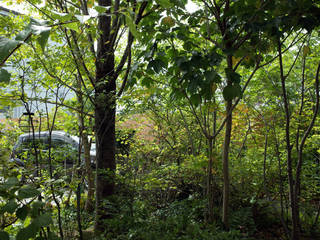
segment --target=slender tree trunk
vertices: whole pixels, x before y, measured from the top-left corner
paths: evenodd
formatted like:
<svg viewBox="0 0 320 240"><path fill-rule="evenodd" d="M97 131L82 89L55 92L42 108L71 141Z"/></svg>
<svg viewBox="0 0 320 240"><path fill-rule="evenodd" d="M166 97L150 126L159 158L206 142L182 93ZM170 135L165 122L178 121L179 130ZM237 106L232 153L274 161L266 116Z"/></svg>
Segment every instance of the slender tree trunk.
<svg viewBox="0 0 320 240"><path fill-rule="evenodd" d="M288 182L289 184L289 195L291 208L292 220L292 237L291 235L292 240L299 240L300 238L299 218L297 206L297 199L295 189L295 185L293 177L293 172L292 153L291 155L293 145L291 145L290 138L290 122L289 101L287 97L285 79L286 81L286 76L284 75L282 58L281 45L280 38L278 44L279 61L280 67L280 74L282 89L282 94L285 110L285 117L286 121L285 130L286 141L287 161Z"/></svg>
<svg viewBox="0 0 320 240"><path fill-rule="evenodd" d="M275 133L275 125L273 129L274 130L275 140L275 151L278 162L279 178L280 203L281 211L280 216L280 220L288 238L290 237L290 232L287 226L286 222L284 218L284 202L283 198L284 194L284 189L282 177L282 170L280 153L279 148L279 143L277 139L277 137ZM286 207L286 209L286 214L288 211Z"/></svg>
<svg viewBox="0 0 320 240"><path fill-rule="evenodd" d="M300 197L301 192L300 194L301 177L303 161L303 149L306 141L315 123L318 114L319 108L319 79L320 67L320 63L319 63L316 74L315 86L316 98L316 103L314 107L314 110L313 117L306 131L305 131L298 148L298 161L296 169L295 184L295 190L294 188L295 194L295 198L296 206L295 210L297 217L298 215L297 222L300 231L300 221L299 217L300 213L299 207Z"/></svg>
<svg viewBox="0 0 320 240"><path fill-rule="evenodd" d="M186 131L188 136L190 148L191 148L191 152L194 157L196 154L194 143L193 139L192 134L189 128L188 123L186 120L186 119L180 107L177 107L178 109L185 126Z"/></svg>
<svg viewBox="0 0 320 240"><path fill-rule="evenodd" d="M83 148L84 152L85 168L85 174L87 178L88 186L88 191L85 206L86 211L91 212L93 212L94 208L93 198L94 196L94 179L92 170L91 166L90 149L90 144L89 142L85 124L84 119L85 118L84 111L85 111L84 106L84 102L83 97L81 93L81 82L80 77L77 77L77 84L78 84L77 88L78 90L77 99L80 105L81 110L78 114L78 122L80 130L81 137L81 141Z"/></svg>
<svg viewBox="0 0 320 240"><path fill-rule="evenodd" d="M268 141L268 131L266 128L265 132L265 136L264 149L264 154L263 169L263 173L264 185L264 189L266 195L267 193L268 198L269 198L267 182L266 177L266 165L267 157ZM267 126L264 127L267 128Z"/></svg>
<svg viewBox="0 0 320 240"><path fill-rule="evenodd" d="M214 218L214 214L213 209L214 205L213 200L213 177L212 173L213 165L213 141L210 137L208 140L207 138L208 144L208 153L209 157L207 173L207 189L208 207L208 222L211 223L213 222Z"/></svg>
<svg viewBox="0 0 320 240"><path fill-rule="evenodd" d="M229 184L230 186L229 177L229 150L231 137L232 123L232 112L231 114L232 108L232 100L228 100L226 104L226 111L227 115L226 126L224 143L223 152L223 179L224 183L223 192L223 204L222 221L224 225L224 226L227 230L229 227L228 211L229 205Z"/></svg>
<svg viewBox="0 0 320 240"><path fill-rule="evenodd" d="M222 220L223 224L225 228L225 229L229 229L229 220L228 216L229 200L230 189L229 191L230 186L229 173L229 151L231 138L232 124L232 99L226 101L226 125L224 142L223 149L223 179L224 183L223 190L223 199ZM228 54L227 58L227 62L228 66L229 69L233 69L232 66L232 56ZM227 79L227 86L231 86L232 84L232 79ZM226 40L226 47L230 49L231 46L227 39Z"/></svg>
<svg viewBox="0 0 320 240"><path fill-rule="evenodd" d="M110 47L111 41L110 37L111 33L111 18L109 12L111 10L107 10L107 15L99 15L98 29L100 33L98 43L96 66L95 100L95 128L97 149L96 158L96 205L95 232L98 234L103 232L106 227L105 219L112 217L112 212L107 207L106 200L111 200L111 196L114 194L115 178L115 117L116 83L113 76L114 70L114 50ZM111 0L99 0L98 2L100 6L110 7L112 4Z"/></svg>
<svg viewBox="0 0 320 240"><path fill-rule="evenodd" d="M88 190L87 197L85 205L85 210L89 212L93 212L94 208L94 204L93 200L94 194L94 178L92 169L91 165L90 148L90 144L88 140L88 135L84 133L83 132L83 136L82 141L84 149L85 167L86 175L88 183Z"/></svg>

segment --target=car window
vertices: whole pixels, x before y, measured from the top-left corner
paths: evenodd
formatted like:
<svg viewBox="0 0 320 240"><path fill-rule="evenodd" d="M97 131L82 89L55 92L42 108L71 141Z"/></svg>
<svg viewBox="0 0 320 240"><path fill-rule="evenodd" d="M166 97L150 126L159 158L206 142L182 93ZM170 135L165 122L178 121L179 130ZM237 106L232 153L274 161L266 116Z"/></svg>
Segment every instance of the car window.
<svg viewBox="0 0 320 240"><path fill-rule="evenodd" d="M47 140L44 138L34 138L36 139L28 138L22 138L21 146L18 148L25 149L33 148L35 143L35 148L47 149Z"/></svg>
<svg viewBox="0 0 320 240"><path fill-rule="evenodd" d="M52 144L52 148L55 149L63 148L67 150L78 150L76 146L74 146L76 145L71 143L66 140L62 139L52 139L51 144Z"/></svg>
<svg viewBox="0 0 320 240"><path fill-rule="evenodd" d="M64 141L60 139L52 139L51 142L51 146L52 148L56 148L67 147L67 145L69 144Z"/></svg>

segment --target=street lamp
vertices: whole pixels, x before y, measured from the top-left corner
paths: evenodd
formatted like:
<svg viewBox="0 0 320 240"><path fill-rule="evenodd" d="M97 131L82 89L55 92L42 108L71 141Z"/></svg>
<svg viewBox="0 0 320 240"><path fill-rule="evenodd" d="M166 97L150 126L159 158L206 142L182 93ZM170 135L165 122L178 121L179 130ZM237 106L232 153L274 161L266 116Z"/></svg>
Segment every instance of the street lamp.
<svg viewBox="0 0 320 240"><path fill-rule="evenodd" d="M35 129L37 126L38 120L33 119L33 118L35 114L33 112L27 111L29 112L24 112L20 118L19 119L19 128L24 132L30 132L30 130Z"/></svg>

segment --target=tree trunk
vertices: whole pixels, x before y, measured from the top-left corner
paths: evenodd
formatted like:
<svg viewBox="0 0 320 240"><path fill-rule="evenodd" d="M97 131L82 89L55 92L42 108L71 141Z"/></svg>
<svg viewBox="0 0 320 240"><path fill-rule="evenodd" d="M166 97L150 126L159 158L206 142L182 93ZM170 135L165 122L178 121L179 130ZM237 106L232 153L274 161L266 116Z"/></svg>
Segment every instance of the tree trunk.
<svg viewBox="0 0 320 240"><path fill-rule="evenodd" d="M85 210L88 212L93 212L94 208L94 204L93 200L94 196L94 178L91 166L90 148L90 144L88 140L88 135L85 133L83 133L82 140L83 145L84 149L85 168L88 184L88 190L87 197L85 205Z"/></svg>
<svg viewBox="0 0 320 240"><path fill-rule="evenodd" d="M85 174L87 179L88 185L88 190L87 197L85 205L85 210L88 212L93 212L94 210L94 205L93 201L94 195L94 179L93 172L91 166L90 148L90 144L88 138L87 127L85 126L85 122L84 120L85 116L84 111L85 113L83 96L81 93L81 81L79 75L76 80L77 82L77 87L78 91L77 95L77 99L80 105L80 111L78 114L78 121L80 132L81 141L84 152L85 168Z"/></svg>
<svg viewBox="0 0 320 240"><path fill-rule="evenodd" d="M95 99L95 129L97 149L96 158L96 206L95 231L97 234L102 233L105 229L106 224L104 220L113 216L105 201L110 201L114 191L115 181L115 111L116 107L115 103L116 85L115 78L113 77L114 69L114 51L111 46L110 32L111 30L111 18L108 12L111 10L107 10L107 14L99 16L98 29L100 33L98 42L96 66ZM99 5L107 7L111 6L111 0L98 0Z"/></svg>
<svg viewBox="0 0 320 240"><path fill-rule="evenodd" d="M230 185L229 178L229 151L231 138L232 124L232 99L226 101L226 126L224 142L223 149L223 179L224 183L223 190L223 199L222 220L225 229L229 229L228 209L229 201L229 194L230 190L229 189ZM229 69L233 69L232 66L232 56L228 54L227 58L227 62L228 66ZM227 86L231 86L232 84L232 79L227 78ZM226 43L226 47L229 49L231 46L230 41L229 43L227 39Z"/></svg>
<svg viewBox="0 0 320 240"><path fill-rule="evenodd" d="M214 218L214 214L213 209L214 205L213 198L213 176L212 172L213 166L213 140L214 139L210 138L208 140L207 138L208 144L208 153L209 157L207 173L207 189L208 207L208 222L211 223L213 222Z"/></svg>
<svg viewBox="0 0 320 240"><path fill-rule="evenodd" d="M280 76L282 88L282 95L285 111L286 124L285 126L286 140L287 162L288 183L289 185L289 195L291 208L292 220L292 233L291 240L299 240L300 238L299 218L298 211L297 200L297 196L295 190L295 185L293 177L292 146L290 140L290 118L289 105L289 101L287 97L286 86L285 79L286 81L286 77L284 74L281 48L282 46L279 38L278 40L278 50L279 56L280 72Z"/></svg>
<svg viewBox="0 0 320 240"><path fill-rule="evenodd" d="M230 186L229 177L229 149L231 136L232 124L232 112L231 114L232 108L232 100L228 100L226 104L226 114L227 112L226 128L225 135L223 153L223 178L224 182L223 193L223 204L222 221L226 230L229 228L228 210L229 200L229 184Z"/></svg>

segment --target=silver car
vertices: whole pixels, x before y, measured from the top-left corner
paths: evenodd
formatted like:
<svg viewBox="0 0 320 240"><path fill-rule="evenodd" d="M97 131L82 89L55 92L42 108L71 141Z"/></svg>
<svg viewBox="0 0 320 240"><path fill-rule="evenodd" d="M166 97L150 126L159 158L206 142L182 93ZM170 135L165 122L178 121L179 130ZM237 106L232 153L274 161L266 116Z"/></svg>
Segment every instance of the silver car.
<svg viewBox="0 0 320 240"><path fill-rule="evenodd" d="M40 131L42 132L29 133L23 134L19 136L17 142L13 148L11 156L11 161L18 165L23 167L30 166L34 166L37 160L41 168L47 168L48 164L48 160L49 148L50 146L50 155L52 160L52 164L54 167L59 166L64 166L65 169L71 168L73 166L77 163L79 154L79 137L70 135L63 131L52 131L51 137L49 131ZM95 162L95 147L93 145L90 155L92 166ZM83 164L83 152L84 151L80 150L80 156L81 164Z"/></svg>

